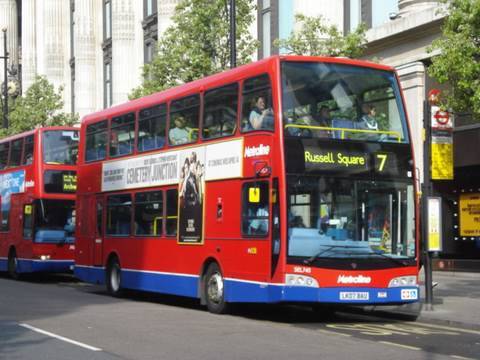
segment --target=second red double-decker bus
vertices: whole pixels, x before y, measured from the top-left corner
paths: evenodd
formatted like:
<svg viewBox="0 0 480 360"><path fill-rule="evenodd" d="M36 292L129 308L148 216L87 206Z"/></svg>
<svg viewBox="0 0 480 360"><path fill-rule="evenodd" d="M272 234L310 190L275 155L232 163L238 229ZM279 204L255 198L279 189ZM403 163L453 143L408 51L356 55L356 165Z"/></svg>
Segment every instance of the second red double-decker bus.
<svg viewBox="0 0 480 360"><path fill-rule="evenodd" d="M111 293L118 294L122 288L138 289L200 298L212 312L223 313L230 302L289 302L351 304L403 304L418 301L418 261L415 176L412 146L401 92L395 72L389 67L349 59L276 56L87 116L82 122L79 167L77 242L75 274L82 280L106 284Z"/></svg>
<svg viewBox="0 0 480 360"><path fill-rule="evenodd" d="M0 271L8 271L11 277L16 278L22 273L35 272L61 272L73 269L74 259L74 239L76 184L76 163L78 152L79 132L78 128L68 127L48 127L38 129L0 140Z"/></svg>

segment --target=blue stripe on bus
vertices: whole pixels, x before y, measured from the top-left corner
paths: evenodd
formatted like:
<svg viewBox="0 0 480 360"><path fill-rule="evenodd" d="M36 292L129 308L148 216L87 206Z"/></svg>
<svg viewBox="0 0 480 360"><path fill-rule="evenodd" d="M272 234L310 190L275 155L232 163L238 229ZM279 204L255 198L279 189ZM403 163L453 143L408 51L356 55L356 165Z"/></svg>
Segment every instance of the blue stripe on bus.
<svg viewBox="0 0 480 360"><path fill-rule="evenodd" d="M68 272L73 268L74 264L74 260L43 260L21 259L17 259L17 272L20 273L45 272ZM0 258L0 271L8 271L8 258Z"/></svg>
<svg viewBox="0 0 480 360"><path fill-rule="evenodd" d="M8 270L8 259L6 258L0 258L0 271L4 272Z"/></svg>
<svg viewBox="0 0 480 360"><path fill-rule="evenodd" d="M22 259L18 259L17 264L17 273L44 272L66 272L71 271L74 265L74 260L40 260Z"/></svg>
<svg viewBox="0 0 480 360"><path fill-rule="evenodd" d="M266 303L287 302L319 302L345 304L390 304L415 302L419 300L419 287L390 288L372 288L368 287L356 288L343 287L339 288L319 288L296 286L290 286L283 284L262 283L236 279L225 279L225 296L227 302L262 302ZM122 269L122 287L133 289L192 297L199 297L199 277L194 275L139 271ZM101 267L76 266L74 273L79 279L88 282L102 284L105 279L105 269ZM402 299L402 289L414 296L410 299Z"/></svg>

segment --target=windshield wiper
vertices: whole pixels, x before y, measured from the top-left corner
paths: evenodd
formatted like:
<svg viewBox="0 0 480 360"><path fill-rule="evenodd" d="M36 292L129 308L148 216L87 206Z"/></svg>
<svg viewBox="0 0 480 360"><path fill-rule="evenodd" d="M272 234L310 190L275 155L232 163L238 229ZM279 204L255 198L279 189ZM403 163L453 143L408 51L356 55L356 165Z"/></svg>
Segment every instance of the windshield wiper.
<svg viewBox="0 0 480 360"><path fill-rule="evenodd" d="M324 253L335 248L344 248L342 249L351 248L358 248L358 246L346 245L331 245L326 248L321 250L321 251L316 254L305 260L304 259L304 264L310 265L310 264Z"/></svg>
<svg viewBox="0 0 480 360"><path fill-rule="evenodd" d="M407 264L404 260L397 259L382 253L381 253L373 251L371 252L350 252L345 254L348 255L376 255L386 259L390 260L395 263L404 266L408 265Z"/></svg>

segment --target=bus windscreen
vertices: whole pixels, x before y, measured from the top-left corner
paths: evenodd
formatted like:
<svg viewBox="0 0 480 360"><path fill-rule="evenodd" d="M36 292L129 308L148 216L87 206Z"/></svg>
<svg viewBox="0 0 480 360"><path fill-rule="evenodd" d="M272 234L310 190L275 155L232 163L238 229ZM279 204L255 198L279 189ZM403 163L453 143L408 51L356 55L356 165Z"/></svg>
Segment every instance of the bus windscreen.
<svg viewBox="0 0 480 360"><path fill-rule="evenodd" d="M409 142L404 112L399 89L394 73L387 71L357 66L338 64L303 62L283 62L282 67L283 107L283 123L286 137L328 138L332 139L405 143Z"/></svg>
<svg viewBox="0 0 480 360"><path fill-rule="evenodd" d="M56 164L75 165L77 161L79 134L77 130L52 130L43 132L43 159L45 164Z"/></svg>

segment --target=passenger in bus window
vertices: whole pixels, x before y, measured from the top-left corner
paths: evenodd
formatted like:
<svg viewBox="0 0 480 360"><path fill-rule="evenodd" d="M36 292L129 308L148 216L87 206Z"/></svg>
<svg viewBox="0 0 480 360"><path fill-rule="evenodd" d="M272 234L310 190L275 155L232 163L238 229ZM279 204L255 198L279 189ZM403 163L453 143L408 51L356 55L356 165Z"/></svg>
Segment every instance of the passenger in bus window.
<svg viewBox="0 0 480 360"><path fill-rule="evenodd" d="M362 116L360 120L360 124L358 126L359 129L372 130L378 131L378 124L376 118L376 109L374 105L368 104L363 104L362 107Z"/></svg>
<svg viewBox="0 0 480 360"><path fill-rule="evenodd" d="M248 121L243 131L258 130L264 129L273 130L273 112L271 108L267 108L266 104L266 100L264 96L255 96L254 99L254 103L251 111L249 115Z"/></svg>
<svg viewBox="0 0 480 360"><path fill-rule="evenodd" d="M174 120L175 127L169 130L169 135L170 143L174 145L184 144L189 142L189 134L192 130L186 126L186 121L183 115L178 115Z"/></svg>

